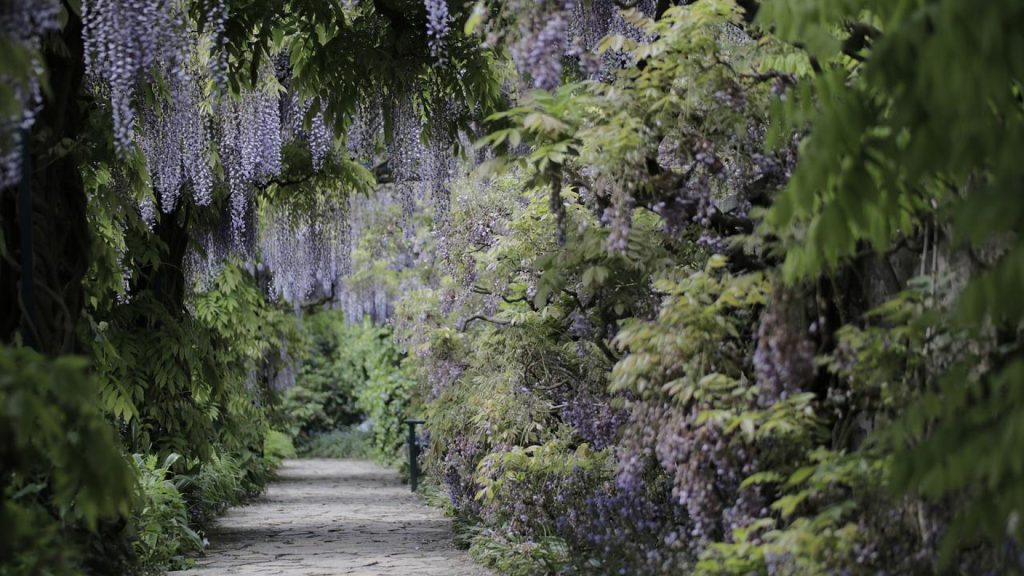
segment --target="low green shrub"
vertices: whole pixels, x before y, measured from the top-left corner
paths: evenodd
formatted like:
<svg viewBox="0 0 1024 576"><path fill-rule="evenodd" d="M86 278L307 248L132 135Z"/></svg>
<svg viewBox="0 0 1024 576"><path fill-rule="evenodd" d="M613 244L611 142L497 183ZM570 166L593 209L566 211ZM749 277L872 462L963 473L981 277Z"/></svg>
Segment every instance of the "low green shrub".
<svg viewBox="0 0 1024 576"><path fill-rule="evenodd" d="M171 468L180 457L175 454L169 455L161 465L155 455L143 455L135 454L133 459L138 479L139 504L132 517L137 537L134 543L134 549L140 565L148 571L156 571L168 567L182 567L186 564L183 555L188 552L200 551L203 546L202 538L189 526L189 509L179 489L180 478L176 481L172 479Z"/></svg>
<svg viewBox="0 0 1024 576"><path fill-rule="evenodd" d="M471 538L469 552L475 561L496 571L501 574L509 576L530 576L564 574L570 565L570 550L565 542L556 537L543 537L535 541L500 533L490 529L478 530Z"/></svg>
<svg viewBox="0 0 1024 576"><path fill-rule="evenodd" d="M314 435L306 439L298 448L298 453L301 457L312 458L356 458L360 459L372 457L373 451L370 432L354 427L348 427L328 432Z"/></svg>
<svg viewBox="0 0 1024 576"><path fill-rule="evenodd" d="M81 573L83 564L96 564L109 572L126 560L120 550L114 550L121 538L119 529L108 530L107 524L117 525L130 512L134 478L118 444L114 429L105 421L98 406L97 386L86 370L85 360L68 356L52 360L26 348L0 347L0 462L4 463L0 484L0 574L7 576L45 574L57 576ZM101 543L83 536L110 532L110 537ZM88 547L80 540L91 540Z"/></svg>
<svg viewBox="0 0 1024 576"><path fill-rule="evenodd" d="M461 547L468 547L469 543L458 531L461 526L459 520L461 519L456 516L457 511L452 505L451 500L444 487L433 477L429 475L424 475L421 479L417 491L417 495L423 502L432 507L440 509L448 516L453 516L453 526L456 530L456 544L465 544Z"/></svg>
<svg viewBox="0 0 1024 576"><path fill-rule="evenodd" d="M290 436L283 432L275 430L269 430L264 438L264 447L263 451L264 459L270 467L276 467L285 459L295 458L297 455L296 449Z"/></svg>
<svg viewBox="0 0 1024 576"><path fill-rule="evenodd" d="M187 492L190 516L196 526L204 526L228 507L239 504L250 492L246 486L246 472L241 466L238 458L229 454L214 452L208 461L202 464L195 476L182 476L179 480Z"/></svg>

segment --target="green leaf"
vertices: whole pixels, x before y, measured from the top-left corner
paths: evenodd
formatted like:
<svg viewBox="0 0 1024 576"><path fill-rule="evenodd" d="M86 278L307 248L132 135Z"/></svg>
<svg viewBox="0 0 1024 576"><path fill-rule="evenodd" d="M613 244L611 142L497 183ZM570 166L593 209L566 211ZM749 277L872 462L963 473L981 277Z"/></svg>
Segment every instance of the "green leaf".
<svg viewBox="0 0 1024 576"><path fill-rule="evenodd" d="M486 8L482 0L475 3L466 21L464 27L464 34L471 37L486 15Z"/></svg>

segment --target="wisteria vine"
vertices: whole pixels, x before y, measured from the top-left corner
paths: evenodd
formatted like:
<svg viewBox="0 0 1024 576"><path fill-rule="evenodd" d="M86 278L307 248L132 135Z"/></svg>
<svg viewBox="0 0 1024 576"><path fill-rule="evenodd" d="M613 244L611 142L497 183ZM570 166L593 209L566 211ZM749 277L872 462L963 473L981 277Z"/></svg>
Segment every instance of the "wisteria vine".
<svg viewBox="0 0 1024 576"><path fill-rule="evenodd" d="M38 53L41 39L45 34L56 31L59 26L60 0L10 0L0 5L0 36L6 38L30 55L29 74L22 78L6 78L0 77L0 81L11 85L16 112L11 116L0 118L0 190L16 185L22 175L22 149L25 135L32 129L41 105L41 93L39 79L43 72Z"/></svg>

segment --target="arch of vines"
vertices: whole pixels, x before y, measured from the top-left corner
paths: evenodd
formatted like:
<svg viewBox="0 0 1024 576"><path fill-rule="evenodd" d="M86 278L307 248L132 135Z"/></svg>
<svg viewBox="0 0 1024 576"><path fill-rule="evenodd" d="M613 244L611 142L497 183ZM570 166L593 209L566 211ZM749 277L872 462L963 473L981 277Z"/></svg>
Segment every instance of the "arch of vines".
<svg viewBox="0 0 1024 576"><path fill-rule="evenodd" d="M357 342L369 351L383 335L395 340L372 357L393 371L375 382L415 382L433 440L425 464L461 521L473 525L473 555L510 574L1011 574L1024 572L1023 426L1024 287L1024 163L1024 6L1018 0L208 0L6 0L0 4L0 445L0 526L28 527L0 544L0 571L30 557L62 574L124 556L111 550L122 543L155 567L181 550L157 552L134 533L162 525L184 526L176 541L202 541L189 527L231 502L202 505L230 476L238 493L259 491L270 475L276 392L292 384L301 313L330 307L389 327ZM177 495L177 523L145 516L146 488ZM387 389L376 398L394 410L411 394ZM19 547L43 552L9 561Z"/></svg>

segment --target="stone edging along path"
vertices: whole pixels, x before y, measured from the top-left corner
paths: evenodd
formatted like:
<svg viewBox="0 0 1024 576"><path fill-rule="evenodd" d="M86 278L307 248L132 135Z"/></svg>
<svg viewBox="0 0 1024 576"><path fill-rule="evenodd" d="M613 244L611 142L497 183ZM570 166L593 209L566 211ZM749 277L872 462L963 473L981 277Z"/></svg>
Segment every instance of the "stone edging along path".
<svg viewBox="0 0 1024 576"><path fill-rule="evenodd" d="M487 576L491 573L474 564L467 554L453 547L450 521L440 512L421 503L401 481L397 472L367 461L312 459L285 461L265 496L245 506L232 509L219 519L209 535L210 547L194 569L169 573L176 576L252 575L317 576L359 575L364 576L406 575Z"/></svg>

